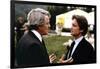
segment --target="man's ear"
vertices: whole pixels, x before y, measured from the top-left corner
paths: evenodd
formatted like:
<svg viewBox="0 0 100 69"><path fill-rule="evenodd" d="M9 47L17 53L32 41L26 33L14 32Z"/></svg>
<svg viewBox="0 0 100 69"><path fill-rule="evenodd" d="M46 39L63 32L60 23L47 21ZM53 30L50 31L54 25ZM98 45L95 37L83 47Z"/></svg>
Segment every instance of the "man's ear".
<svg viewBox="0 0 100 69"><path fill-rule="evenodd" d="M43 26L41 25L39 25L38 28L38 30L41 30Z"/></svg>

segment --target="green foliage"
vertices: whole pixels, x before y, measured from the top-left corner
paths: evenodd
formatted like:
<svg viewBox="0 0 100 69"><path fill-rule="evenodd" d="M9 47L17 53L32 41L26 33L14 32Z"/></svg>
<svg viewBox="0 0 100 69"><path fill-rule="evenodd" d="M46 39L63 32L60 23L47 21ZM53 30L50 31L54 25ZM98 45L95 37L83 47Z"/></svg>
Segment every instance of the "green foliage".
<svg viewBox="0 0 100 69"><path fill-rule="evenodd" d="M65 36L59 36L55 35L57 36L49 36L44 38L47 49L49 55L53 53L57 56L57 58L55 62L57 62L63 54L65 54L66 51L67 53L67 48L64 46L63 45L64 42L68 41L71 37Z"/></svg>

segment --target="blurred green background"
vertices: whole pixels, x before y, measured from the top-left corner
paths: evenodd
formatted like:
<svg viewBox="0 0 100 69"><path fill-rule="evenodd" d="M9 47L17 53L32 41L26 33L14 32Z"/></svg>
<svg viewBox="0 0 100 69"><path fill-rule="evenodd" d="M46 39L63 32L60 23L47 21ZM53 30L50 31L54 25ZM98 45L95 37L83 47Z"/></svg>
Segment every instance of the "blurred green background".
<svg viewBox="0 0 100 69"><path fill-rule="evenodd" d="M64 44L62 43L69 41L67 40L71 39L71 36L63 36L57 35L51 36L47 35L49 36L44 37L44 39L48 53L49 55L53 53L57 56L56 60L53 62L57 63L55 62L59 61L60 57L67 52L67 47L62 45Z"/></svg>

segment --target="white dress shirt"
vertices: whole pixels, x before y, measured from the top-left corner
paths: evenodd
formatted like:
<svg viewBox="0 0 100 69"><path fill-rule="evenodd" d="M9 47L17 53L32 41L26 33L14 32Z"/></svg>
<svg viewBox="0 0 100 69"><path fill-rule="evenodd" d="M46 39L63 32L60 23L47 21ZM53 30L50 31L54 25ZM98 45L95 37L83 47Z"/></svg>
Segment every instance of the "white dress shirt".
<svg viewBox="0 0 100 69"><path fill-rule="evenodd" d="M80 42L83 38L83 36L81 36L81 37L73 41L75 41L75 44L71 53L71 57L72 56L75 50Z"/></svg>
<svg viewBox="0 0 100 69"><path fill-rule="evenodd" d="M40 34L35 30L32 30L32 31L38 38L42 43L42 38Z"/></svg>

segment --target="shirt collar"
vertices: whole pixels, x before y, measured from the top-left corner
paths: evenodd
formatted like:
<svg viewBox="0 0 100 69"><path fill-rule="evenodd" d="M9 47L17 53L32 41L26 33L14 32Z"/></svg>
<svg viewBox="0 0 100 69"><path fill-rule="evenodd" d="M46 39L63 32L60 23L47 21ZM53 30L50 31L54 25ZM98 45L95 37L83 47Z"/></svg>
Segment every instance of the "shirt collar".
<svg viewBox="0 0 100 69"><path fill-rule="evenodd" d="M83 38L83 36L79 37L78 39L74 40L75 42L75 44L80 42Z"/></svg>
<svg viewBox="0 0 100 69"><path fill-rule="evenodd" d="M72 51L71 55L71 57L74 52L76 48L80 42L83 38L83 36L79 37L78 39L74 40L75 42L75 44Z"/></svg>
<svg viewBox="0 0 100 69"><path fill-rule="evenodd" d="M38 38L42 43L42 38L40 34L35 30L32 30L32 31Z"/></svg>

